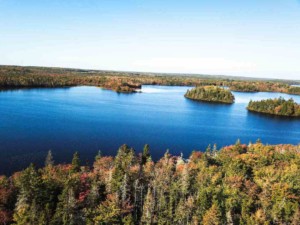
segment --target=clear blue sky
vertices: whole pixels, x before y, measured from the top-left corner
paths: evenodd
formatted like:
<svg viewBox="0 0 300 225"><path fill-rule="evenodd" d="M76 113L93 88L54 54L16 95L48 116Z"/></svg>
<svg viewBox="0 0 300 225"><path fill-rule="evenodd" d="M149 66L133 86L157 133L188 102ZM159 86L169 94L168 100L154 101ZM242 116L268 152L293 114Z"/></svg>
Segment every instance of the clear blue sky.
<svg viewBox="0 0 300 225"><path fill-rule="evenodd" d="M196 73L223 74L262 77L268 77L294 79L300 79L300 0L294 0L193 0L50 0L0 0L0 64L48 66L137 71Z"/></svg>

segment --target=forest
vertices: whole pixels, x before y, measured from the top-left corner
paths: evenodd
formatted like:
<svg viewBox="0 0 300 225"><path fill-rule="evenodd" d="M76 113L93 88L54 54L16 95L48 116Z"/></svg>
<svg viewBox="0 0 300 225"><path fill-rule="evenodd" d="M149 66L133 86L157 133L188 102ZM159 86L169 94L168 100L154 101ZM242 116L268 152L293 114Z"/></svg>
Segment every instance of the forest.
<svg viewBox="0 0 300 225"><path fill-rule="evenodd" d="M233 91L247 92L252 91L279 92L300 95L300 87L292 86L290 84L300 84L300 81L280 80L265 80L259 79L228 76L222 76L186 74L174 74L152 73L131 72L113 71L89 70L62 68L40 67L3 66L0 66L0 89L39 87L62 87L86 85L89 86L97 86L119 92L127 93L136 92L141 88L141 85L155 85L178 86L204 86L208 85L219 86L227 86Z"/></svg>
<svg viewBox="0 0 300 225"><path fill-rule="evenodd" d="M232 81L229 86L231 91L244 92L275 92L299 95L300 93L300 87L292 86L289 85L285 83L277 82L276 83L272 82L251 82L247 81L243 82L240 82Z"/></svg>
<svg viewBox="0 0 300 225"><path fill-rule="evenodd" d="M189 99L200 101L215 102L224 103L228 103L230 104L234 102L234 96L231 92L230 90L227 90L223 88L215 86L199 86L187 91L186 94L184 96Z"/></svg>
<svg viewBox="0 0 300 225"><path fill-rule="evenodd" d="M300 117L300 105L295 102L292 98L288 100L283 99L285 98L280 97L280 98L273 99L269 99L258 101L250 101L247 108L250 111L275 115L282 116L296 117Z"/></svg>
<svg viewBox="0 0 300 225"><path fill-rule="evenodd" d="M300 224L300 146L290 145L263 145L259 139L256 143L242 144L238 141L233 145L224 147L218 150L216 145L207 147L205 152L193 151L189 157L171 155L167 150L161 159L155 162L151 159L150 148L146 145L141 153L136 154L134 150L126 145L120 147L116 156L102 156L100 151L96 156L92 167L81 165L79 153L75 153L70 164L55 164L51 150L47 154L44 167L38 169L32 164L27 168L8 177L0 176L0 224L13 224L22 225L37 224L54 225L63 224L67 225L96 224L199 224L207 225L238 224L260 225L273 224Z"/></svg>

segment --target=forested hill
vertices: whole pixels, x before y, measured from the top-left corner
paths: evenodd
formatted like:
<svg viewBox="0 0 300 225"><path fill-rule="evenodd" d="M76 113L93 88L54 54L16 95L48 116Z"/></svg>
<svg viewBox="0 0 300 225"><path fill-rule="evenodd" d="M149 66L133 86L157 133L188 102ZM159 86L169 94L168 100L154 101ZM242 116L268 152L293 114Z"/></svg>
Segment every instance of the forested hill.
<svg viewBox="0 0 300 225"><path fill-rule="evenodd" d="M47 157L44 168L38 170L32 165L23 171L16 173L10 177L0 176L0 224L74 224L78 225L85 224L201 224L205 225L216 224L300 224L300 146L286 145L264 145L259 142L253 144L245 145L238 142L234 145L225 147L218 151L216 147L208 147L206 152L193 152L187 160L180 156L172 156L168 152L157 162L152 161L149 150L149 146L146 145L142 154L136 155L132 149L125 145L120 148L116 157L97 155L94 164L93 168L81 166L79 154L75 153L71 164L55 165L50 151Z"/></svg>
<svg viewBox="0 0 300 225"><path fill-rule="evenodd" d="M286 100L283 98L280 98L276 99L270 99L258 101L250 101L247 108L248 110L261 113L276 115L280 116L299 117L300 117L300 105L296 103L293 99Z"/></svg>

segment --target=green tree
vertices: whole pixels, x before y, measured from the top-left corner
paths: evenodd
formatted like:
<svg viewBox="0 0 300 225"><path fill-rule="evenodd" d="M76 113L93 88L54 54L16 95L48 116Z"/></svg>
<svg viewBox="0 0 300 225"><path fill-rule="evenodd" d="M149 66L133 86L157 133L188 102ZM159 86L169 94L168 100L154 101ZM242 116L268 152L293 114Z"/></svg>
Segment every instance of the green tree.
<svg viewBox="0 0 300 225"><path fill-rule="evenodd" d="M79 154L78 152L75 152L73 156L72 162L72 166L71 171L77 173L75 172L80 172L80 162L81 164Z"/></svg>
<svg viewBox="0 0 300 225"><path fill-rule="evenodd" d="M203 218L203 222L202 220L203 225L221 225L222 223L221 218L221 214L220 210L216 204L213 204L211 208L206 212Z"/></svg>
<svg viewBox="0 0 300 225"><path fill-rule="evenodd" d="M43 190L42 180L38 172L37 172L34 167L32 163L21 175L19 180L17 184L19 189L19 192L16 205L14 216L14 221L17 225L38 224L39 222L39 218L41 215L41 209L43 209L45 202L45 194Z"/></svg>
<svg viewBox="0 0 300 225"><path fill-rule="evenodd" d="M142 165L144 165L151 157L150 152L149 148L150 149L148 144L147 143L144 147L142 155Z"/></svg>
<svg viewBox="0 0 300 225"><path fill-rule="evenodd" d="M53 151L49 150L46 157L45 163L45 167L52 167L54 164L53 155L52 157L52 152Z"/></svg>

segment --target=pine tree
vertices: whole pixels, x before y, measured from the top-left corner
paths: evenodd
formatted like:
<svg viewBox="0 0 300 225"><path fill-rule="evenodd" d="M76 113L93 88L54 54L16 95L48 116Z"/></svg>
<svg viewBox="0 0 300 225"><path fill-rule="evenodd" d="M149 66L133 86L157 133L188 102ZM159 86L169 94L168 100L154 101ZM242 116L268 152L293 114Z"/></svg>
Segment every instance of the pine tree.
<svg viewBox="0 0 300 225"><path fill-rule="evenodd" d="M22 174L18 185L20 191L17 199L16 208L14 215L14 220L17 225L30 224L36 224L39 216L37 208L42 208L45 200L44 193L40 190L43 190L41 177L35 169L32 163Z"/></svg>
<svg viewBox="0 0 300 225"><path fill-rule="evenodd" d="M121 187L124 180L124 177L129 171L130 166L132 166L135 158L134 155L134 150L130 148L126 145L124 145L120 147L117 155L115 159L115 165L112 176L111 183L111 189L113 192L117 192L116 191L120 194Z"/></svg>
<svg viewBox="0 0 300 225"><path fill-rule="evenodd" d="M206 152L207 156L211 156L211 152L212 154L211 150L211 146L210 143L206 149Z"/></svg>
<svg viewBox="0 0 300 225"><path fill-rule="evenodd" d="M149 160L151 156L150 155L149 145L147 143L144 147L142 157L142 163L141 164L143 165Z"/></svg>
<svg viewBox="0 0 300 225"><path fill-rule="evenodd" d="M54 164L53 155L52 157L52 152L53 151L49 150L47 155L46 158L45 163L45 167L52 167Z"/></svg>
<svg viewBox="0 0 300 225"><path fill-rule="evenodd" d="M203 218L203 222L202 220L203 225L221 225L222 223L221 219L221 215L220 210L216 204L213 204L211 208L208 210L206 212Z"/></svg>
<svg viewBox="0 0 300 225"><path fill-rule="evenodd" d="M99 150L95 158L95 161L97 161L101 159L102 155L102 154L101 150Z"/></svg>
<svg viewBox="0 0 300 225"><path fill-rule="evenodd" d="M75 172L80 172L80 162L79 153L77 152L75 152L73 156L72 162L72 166L71 171L77 173Z"/></svg>
<svg viewBox="0 0 300 225"><path fill-rule="evenodd" d="M120 206L119 197L115 194L109 194L104 202L102 202L99 206L96 211L96 215L94 219L96 225L97 224L120 224L121 220L121 210Z"/></svg>
<svg viewBox="0 0 300 225"><path fill-rule="evenodd" d="M56 224L69 225L82 225L86 224L85 221L85 217L84 219L83 213L80 209L80 205L76 197L78 195L77 191L78 187L78 180L79 176L71 176L73 177L69 179L65 182L64 187L61 194L58 198L59 200L52 223L56 225Z"/></svg>
<svg viewBox="0 0 300 225"><path fill-rule="evenodd" d="M215 157L217 156L217 145L215 144L213 145L212 156Z"/></svg>
<svg viewBox="0 0 300 225"><path fill-rule="evenodd" d="M148 225L152 224L153 220L154 204L154 200L153 195L150 188L149 187L147 193L143 207L143 211L141 220L143 223Z"/></svg>
<svg viewBox="0 0 300 225"><path fill-rule="evenodd" d="M183 168L183 170L181 174L180 181L181 193L182 191L183 196L186 196L188 193L190 185L190 179L189 175L188 166L185 164Z"/></svg>

